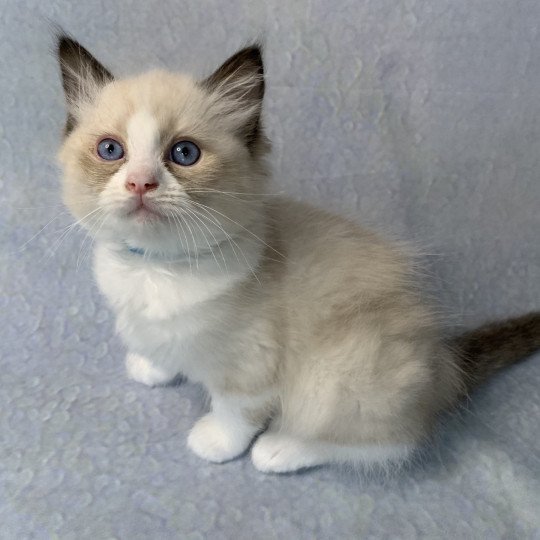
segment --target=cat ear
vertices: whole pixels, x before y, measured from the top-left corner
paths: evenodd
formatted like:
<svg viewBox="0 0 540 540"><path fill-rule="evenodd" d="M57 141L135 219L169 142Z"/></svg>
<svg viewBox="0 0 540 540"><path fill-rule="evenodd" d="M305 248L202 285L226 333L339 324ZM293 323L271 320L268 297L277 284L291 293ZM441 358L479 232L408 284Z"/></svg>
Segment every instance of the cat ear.
<svg viewBox="0 0 540 540"><path fill-rule="evenodd" d="M114 79L113 75L84 48L76 41L62 34L57 37L57 54L61 70L62 82L68 109L68 116L65 130L67 135L75 126L78 110L82 104L92 101L95 96L103 86Z"/></svg>
<svg viewBox="0 0 540 540"><path fill-rule="evenodd" d="M220 98L229 103L229 114L235 117L240 133L245 139L248 148L253 147L259 137L261 129L261 110L265 87L264 78L264 71L261 48L258 44L254 44L239 51L222 64L213 74L203 81L203 86L209 90L218 94Z"/></svg>

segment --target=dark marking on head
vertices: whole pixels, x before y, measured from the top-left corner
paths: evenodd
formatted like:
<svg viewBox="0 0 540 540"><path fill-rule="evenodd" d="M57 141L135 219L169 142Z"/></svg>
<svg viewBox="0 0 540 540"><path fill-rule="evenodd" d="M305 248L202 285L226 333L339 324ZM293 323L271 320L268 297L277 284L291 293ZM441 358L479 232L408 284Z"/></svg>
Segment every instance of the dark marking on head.
<svg viewBox="0 0 540 540"><path fill-rule="evenodd" d="M109 182L111 177L121 168L124 163L124 160L120 160L107 162L103 161L99 161L94 157L93 152L84 152L80 154L78 158L79 168L82 173L82 177L85 184L96 189L97 192L101 192Z"/></svg>
<svg viewBox="0 0 540 540"><path fill-rule="evenodd" d="M92 93L97 89L114 80L113 75L81 45L77 41L60 32L57 36L57 54L61 71L63 87L68 107L68 114L65 127L64 134L68 135L76 125L76 119L74 113L74 108L80 101L92 98Z"/></svg>
<svg viewBox="0 0 540 540"><path fill-rule="evenodd" d="M241 134L247 146L252 152L262 136L261 115L262 103L265 91L264 70L261 47L259 44L254 44L239 51L227 60L211 75L202 82L202 86L211 92L217 91L240 101L247 107L255 107L255 112L244 127Z"/></svg>

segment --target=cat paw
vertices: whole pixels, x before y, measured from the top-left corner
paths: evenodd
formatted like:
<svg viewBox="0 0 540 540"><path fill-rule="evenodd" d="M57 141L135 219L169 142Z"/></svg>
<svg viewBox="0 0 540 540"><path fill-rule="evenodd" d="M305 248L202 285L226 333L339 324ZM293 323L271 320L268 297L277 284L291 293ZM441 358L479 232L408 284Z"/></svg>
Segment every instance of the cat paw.
<svg viewBox="0 0 540 540"><path fill-rule="evenodd" d="M193 427L188 437L187 442L188 447L197 455L202 458L215 463L221 463L232 459L243 453L249 444L249 438L246 443L246 437L236 433L221 422L218 421L214 415L210 413L201 418Z"/></svg>
<svg viewBox="0 0 540 540"><path fill-rule="evenodd" d="M309 467L321 464L325 461L315 444L308 444L292 437L277 433L265 433L258 438L253 447L251 456L254 466L260 471L266 473L280 473L293 472L303 468Z"/></svg>
<svg viewBox="0 0 540 540"><path fill-rule="evenodd" d="M135 381L150 386L162 385L167 383L174 379L175 377L161 370L145 358L137 354L129 353L126 357L125 365L129 377Z"/></svg>

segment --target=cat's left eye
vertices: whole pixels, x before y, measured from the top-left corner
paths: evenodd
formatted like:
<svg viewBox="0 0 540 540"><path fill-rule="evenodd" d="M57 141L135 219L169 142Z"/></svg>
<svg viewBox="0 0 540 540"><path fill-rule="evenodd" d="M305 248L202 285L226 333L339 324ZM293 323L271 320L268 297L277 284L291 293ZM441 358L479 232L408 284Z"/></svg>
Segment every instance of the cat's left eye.
<svg viewBox="0 0 540 540"><path fill-rule="evenodd" d="M182 166L189 166L195 164L198 160L201 154L199 147L195 143L185 140L174 143L170 151L170 159L175 163Z"/></svg>

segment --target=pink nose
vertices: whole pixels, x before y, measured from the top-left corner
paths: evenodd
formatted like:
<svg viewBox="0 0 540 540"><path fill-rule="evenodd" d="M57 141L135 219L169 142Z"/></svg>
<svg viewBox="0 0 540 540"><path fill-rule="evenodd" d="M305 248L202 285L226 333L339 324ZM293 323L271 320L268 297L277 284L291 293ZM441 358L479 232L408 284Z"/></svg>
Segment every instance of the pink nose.
<svg viewBox="0 0 540 540"><path fill-rule="evenodd" d="M125 186L128 191L141 195L153 190L157 189L159 185L155 178L147 175L142 176L134 175L130 175L126 180Z"/></svg>

